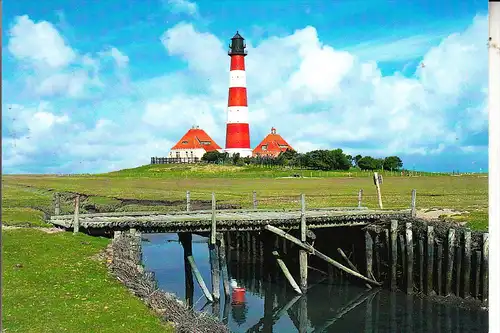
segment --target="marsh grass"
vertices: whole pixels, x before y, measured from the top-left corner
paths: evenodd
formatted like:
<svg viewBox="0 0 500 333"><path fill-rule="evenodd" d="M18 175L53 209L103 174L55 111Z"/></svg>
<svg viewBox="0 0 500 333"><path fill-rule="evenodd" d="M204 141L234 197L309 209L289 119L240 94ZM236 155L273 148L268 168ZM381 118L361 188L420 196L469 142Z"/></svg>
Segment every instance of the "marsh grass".
<svg viewBox="0 0 500 333"><path fill-rule="evenodd" d="M106 266L94 257L108 245L108 239L87 236L83 234L60 233L48 234L38 230L28 229L2 230L3 261L2 266L2 322L5 332L20 332L25 333L38 332L173 332L167 325L162 323L140 300L136 298L117 280L108 273Z"/></svg>

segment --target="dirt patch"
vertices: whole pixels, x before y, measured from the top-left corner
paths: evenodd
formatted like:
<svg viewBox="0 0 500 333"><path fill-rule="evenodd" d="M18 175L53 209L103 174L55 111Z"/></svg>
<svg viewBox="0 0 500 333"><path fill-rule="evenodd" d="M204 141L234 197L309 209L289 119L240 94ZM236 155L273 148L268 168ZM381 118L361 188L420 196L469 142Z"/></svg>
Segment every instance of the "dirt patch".
<svg viewBox="0 0 500 333"><path fill-rule="evenodd" d="M452 216L464 214L469 212L463 211L457 211L452 209L448 209L447 208L443 209L435 209L417 210L416 217L419 218L426 220L436 220L443 216L449 217Z"/></svg>
<svg viewBox="0 0 500 333"><path fill-rule="evenodd" d="M53 233L64 232L65 230L61 228L52 227L48 228L42 227L31 227L25 226L27 227L19 226L10 226L2 225L2 229L6 230L19 229L33 229L42 231L46 233L52 234Z"/></svg>

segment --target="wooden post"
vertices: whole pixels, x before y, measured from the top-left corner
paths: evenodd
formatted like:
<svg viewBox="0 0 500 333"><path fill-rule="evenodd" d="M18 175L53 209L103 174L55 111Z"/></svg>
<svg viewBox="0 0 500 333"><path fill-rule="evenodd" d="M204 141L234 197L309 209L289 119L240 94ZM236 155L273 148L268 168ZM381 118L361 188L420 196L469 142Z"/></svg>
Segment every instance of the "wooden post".
<svg viewBox="0 0 500 333"><path fill-rule="evenodd" d="M436 277L437 283L437 294L440 295L442 294L442 256L443 252L442 249L442 245L443 244L439 243L437 245L437 264L436 262L437 268L437 279Z"/></svg>
<svg viewBox="0 0 500 333"><path fill-rule="evenodd" d="M358 273L359 273L359 271L355 266L349 259L342 250L341 248L337 248L337 250L343 258L347 263L352 270ZM372 289L372 288L368 283L364 285L366 285L368 289ZM366 276L370 277L369 275ZM331 267L330 264L329 267Z"/></svg>
<svg viewBox="0 0 500 333"><path fill-rule="evenodd" d="M192 256L192 233L178 233L179 240L184 250L184 257L185 279L185 287L186 301L188 306L193 307L194 289L193 273L192 271L187 257Z"/></svg>
<svg viewBox="0 0 500 333"><path fill-rule="evenodd" d="M430 295L433 291L433 280L434 258L434 227L432 226L428 226L427 229L427 278L426 285L427 283L426 290L427 294Z"/></svg>
<svg viewBox="0 0 500 333"><path fill-rule="evenodd" d="M219 249L219 266L221 273L222 277L225 296L226 300L227 300L230 295L230 286L227 266L226 255L226 250L224 238L222 234L218 234L219 242L220 242Z"/></svg>
<svg viewBox="0 0 500 333"><path fill-rule="evenodd" d="M397 275L396 276L397 270L396 272L397 266L397 235L398 221L396 220L392 220L391 223L391 257L391 288L393 291L397 289L396 279Z"/></svg>
<svg viewBox="0 0 500 333"><path fill-rule="evenodd" d="M212 214L211 223L212 221L211 227L211 231L210 244L216 245L216 202L215 195L212 191Z"/></svg>
<svg viewBox="0 0 500 333"><path fill-rule="evenodd" d="M412 294L413 292L413 243L412 224L410 223L406 223L406 239L407 271L407 281L406 285L407 289L407 294Z"/></svg>
<svg viewBox="0 0 500 333"><path fill-rule="evenodd" d="M401 263L402 269L401 282L402 286L405 282L405 277L407 274L406 267L407 269L406 260L406 256L405 243L404 236L400 234L398 236L400 252L401 256Z"/></svg>
<svg viewBox="0 0 500 333"><path fill-rule="evenodd" d="M455 295L459 297L460 295L462 271L462 249L460 245L460 237L457 238L456 255L456 291Z"/></svg>
<svg viewBox="0 0 500 333"><path fill-rule="evenodd" d="M445 295L449 295L451 291L452 278L453 272L454 257L455 235L455 230L451 228L450 228L448 232L448 240L447 244L448 248L447 253L447 263L446 278L445 291Z"/></svg>
<svg viewBox="0 0 500 333"><path fill-rule="evenodd" d="M79 204L80 198L78 194L75 198L74 209L73 234L77 234L79 231Z"/></svg>
<svg viewBox="0 0 500 333"><path fill-rule="evenodd" d="M411 205L411 216L414 217L416 216L416 189L414 189L412 190Z"/></svg>
<svg viewBox="0 0 500 333"><path fill-rule="evenodd" d="M422 294L424 291L424 241L421 237L418 239L419 253L419 289Z"/></svg>
<svg viewBox="0 0 500 333"><path fill-rule="evenodd" d="M366 276L369 277L373 278L373 241L371 235L369 231L365 231L365 241L366 261Z"/></svg>
<svg viewBox="0 0 500 333"><path fill-rule="evenodd" d="M56 215L60 215L60 194L59 192L55 192L54 195L54 214Z"/></svg>
<svg viewBox="0 0 500 333"><path fill-rule="evenodd" d="M283 261L280 257L278 252L277 251L273 251L272 253L275 257L278 264L285 276L288 281L292 287L298 294L302 294L302 292L300 288L295 281L289 271L287 267Z"/></svg>
<svg viewBox="0 0 500 333"><path fill-rule="evenodd" d="M219 255L218 254L218 250L216 242L216 238L215 201L215 196L212 192L212 218L211 237L210 241L208 245L209 249L209 254L211 270L212 292L214 300L217 301L220 297L220 279L219 281L220 276L218 259Z"/></svg>
<svg viewBox="0 0 500 333"><path fill-rule="evenodd" d="M301 249L299 252L300 274L300 285L302 292L306 292L307 288L308 270L308 256L305 250ZM306 211L305 194L301 194L301 222L300 229L301 241L304 242L306 241L306 235L307 231L306 226L306 217L305 213Z"/></svg>
<svg viewBox="0 0 500 333"><path fill-rule="evenodd" d="M483 288L482 293L482 299L485 304L488 300L488 280L489 258L489 240L488 233L484 233L483 236L483 245L482 249L483 253L483 279L482 283Z"/></svg>
<svg viewBox="0 0 500 333"><path fill-rule="evenodd" d="M190 212L191 209L190 204L190 191L186 191L186 211L189 212Z"/></svg>
<svg viewBox="0 0 500 333"><path fill-rule="evenodd" d="M481 251L475 251L475 271L474 269L475 275L475 284L474 282L475 290L474 295L476 299L480 299L479 295L480 291L480 286L481 260Z"/></svg>
<svg viewBox="0 0 500 333"><path fill-rule="evenodd" d="M463 261L464 259L463 267L464 265L463 280L463 297L467 299L470 295L470 284L471 262L471 231L466 231L464 237L464 254Z"/></svg>
<svg viewBox="0 0 500 333"><path fill-rule="evenodd" d="M363 191L361 188L358 193L358 208L361 208L362 206L362 199Z"/></svg>
<svg viewBox="0 0 500 333"><path fill-rule="evenodd" d="M375 246L374 250L375 254L375 263L376 267L375 272L376 270L376 275L374 276L378 281L380 278L381 274L380 270L381 270L380 251L381 247L380 246L380 235L377 233L375 237L375 243L374 241Z"/></svg>
<svg viewBox="0 0 500 333"><path fill-rule="evenodd" d="M213 302L213 298L205 284L201 275L195 263L193 256L192 255L187 258L190 265L193 273L197 281L205 296L209 302Z"/></svg>
<svg viewBox="0 0 500 333"><path fill-rule="evenodd" d="M374 180L377 191L378 199L378 201L380 209L383 209L382 199L381 194L381 190L379 181L378 172L375 172L374 175Z"/></svg>
<svg viewBox="0 0 500 333"><path fill-rule="evenodd" d="M253 191L253 208L254 210L257 209L257 204L258 206L257 199L257 195L256 191Z"/></svg>

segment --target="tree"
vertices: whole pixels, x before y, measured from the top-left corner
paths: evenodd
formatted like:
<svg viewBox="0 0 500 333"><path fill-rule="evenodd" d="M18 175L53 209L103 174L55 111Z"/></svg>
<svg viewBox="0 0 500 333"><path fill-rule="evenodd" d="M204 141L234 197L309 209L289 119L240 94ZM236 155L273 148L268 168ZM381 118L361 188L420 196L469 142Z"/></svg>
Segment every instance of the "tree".
<svg viewBox="0 0 500 333"><path fill-rule="evenodd" d="M403 167L403 163L401 159L397 156L389 156L384 159L383 166L385 170L399 170Z"/></svg>
<svg viewBox="0 0 500 333"><path fill-rule="evenodd" d="M365 156L358 160L358 167L363 170L376 170L377 168L377 160L370 156Z"/></svg>
<svg viewBox="0 0 500 333"><path fill-rule="evenodd" d="M359 168L359 163L358 165L359 160L363 159L362 158L362 155L359 155L359 154L355 156L354 159L355 166L358 166Z"/></svg>
<svg viewBox="0 0 500 333"><path fill-rule="evenodd" d="M236 153L232 155L232 162L234 165L238 165L238 163L240 159L240 154L238 153Z"/></svg>
<svg viewBox="0 0 500 333"><path fill-rule="evenodd" d="M215 150L213 151L207 152L202 156L201 160L204 161L211 163L216 163L224 159L224 153L219 153L219 152Z"/></svg>

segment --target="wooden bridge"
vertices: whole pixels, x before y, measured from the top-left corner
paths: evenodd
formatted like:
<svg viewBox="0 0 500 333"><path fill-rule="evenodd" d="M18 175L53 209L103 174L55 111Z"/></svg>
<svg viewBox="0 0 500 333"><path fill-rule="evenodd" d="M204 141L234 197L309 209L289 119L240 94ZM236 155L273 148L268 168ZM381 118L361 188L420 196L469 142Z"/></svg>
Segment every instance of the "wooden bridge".
<svg viewBox="0 0 500 333"><path fill-rule="evenodd" d="M87 229L125 230L133 228L145 233L174 232L210 232L214 223L218 232L231 231L241 231L264 230L266 225L289 229L299 229L303 212L299 210L260 210L251 210L188 211L176 212L125 212L82 214L62 215L51 216L50 223L66 228ZM364 208L324 208L320 209L310 209L304 212L307 227L312 229L317 228L355 226L363 226L384 219L399 219L411 216L411 210L372 210Z"/></svg>

